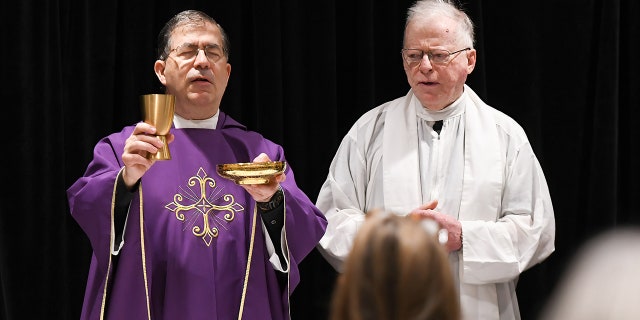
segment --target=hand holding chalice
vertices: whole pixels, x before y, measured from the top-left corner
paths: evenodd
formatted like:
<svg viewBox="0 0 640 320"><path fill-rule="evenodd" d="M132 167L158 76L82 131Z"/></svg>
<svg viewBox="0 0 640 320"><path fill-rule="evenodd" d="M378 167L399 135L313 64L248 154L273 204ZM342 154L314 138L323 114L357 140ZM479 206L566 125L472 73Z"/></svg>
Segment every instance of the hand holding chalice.
<svg viewBox="0 0 640 320"><path fill-rule="evenodd" d="M167 94L149 94L141 96L142 111L144 122L153 125L156 129L156 136L163 142L164 146L158 150L156 154L149 153L147 156L148 159L157 160L167 160L171 159L170 151L167 142L166 135L169 133L173 120L175 104L175 96Z"/></svg>

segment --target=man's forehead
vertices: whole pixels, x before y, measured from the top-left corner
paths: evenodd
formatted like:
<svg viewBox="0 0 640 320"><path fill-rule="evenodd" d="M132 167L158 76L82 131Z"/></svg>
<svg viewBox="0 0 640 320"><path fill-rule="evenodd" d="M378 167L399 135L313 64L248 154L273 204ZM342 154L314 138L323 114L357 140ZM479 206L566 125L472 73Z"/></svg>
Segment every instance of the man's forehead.
<svg viewBox="0 0 640 320"><path fill-rule="evenodd" d="M171 34L170 41L177 44L187 42L192 43L196 43L205 42L209 44L216 44L221 45L221 40L222 36L218 27L210 23L205 24L207 25L186 25L177 27Z"/></svg>

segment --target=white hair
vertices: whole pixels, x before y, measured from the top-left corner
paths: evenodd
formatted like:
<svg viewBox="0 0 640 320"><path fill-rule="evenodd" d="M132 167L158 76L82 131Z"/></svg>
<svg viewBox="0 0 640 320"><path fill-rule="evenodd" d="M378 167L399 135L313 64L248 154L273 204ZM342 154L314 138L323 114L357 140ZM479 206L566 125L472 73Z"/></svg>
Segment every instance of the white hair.
<svg viewBox="0 0 640 320"><path fill-rule="evenodd" d="M446 16L458 22L459 28L457 31L457 41L463 46L473 48L475 42L474 27L473 23L467 14L450 1L446 0L418 0L408 9L405 29L411 21L418 20L427 23L436 16Z"/></svg>

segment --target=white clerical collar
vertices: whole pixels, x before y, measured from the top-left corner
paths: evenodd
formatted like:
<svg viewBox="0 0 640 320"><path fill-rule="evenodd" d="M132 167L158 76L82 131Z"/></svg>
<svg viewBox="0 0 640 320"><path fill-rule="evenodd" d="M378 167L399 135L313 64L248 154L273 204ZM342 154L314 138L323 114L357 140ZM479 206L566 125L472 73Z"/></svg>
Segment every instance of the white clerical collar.
<svg viewBox="0 0 640 320"><path fill-rule="evenodd" d="M219 115L219 109L215 115L210 118L201 120L191 120L183 118L176 114L174 114L174 120L173 118L174 127L178 129L183 128L191 128L212 129L216 129L218 119Z"/></svg>
<svg viewBox="0 0 640 320"><path fill-rule="evenodd" d="M463 113L464 111L464 104L461 102L466 98L467 94L466 91L463 91L462 95L455 101L448 106L440 110L434 111L423 107L420 103L418 99L415 99L418 103L415 104L415 108L417 113L417 116L425 120L430 121L444 120Z"/></svg>

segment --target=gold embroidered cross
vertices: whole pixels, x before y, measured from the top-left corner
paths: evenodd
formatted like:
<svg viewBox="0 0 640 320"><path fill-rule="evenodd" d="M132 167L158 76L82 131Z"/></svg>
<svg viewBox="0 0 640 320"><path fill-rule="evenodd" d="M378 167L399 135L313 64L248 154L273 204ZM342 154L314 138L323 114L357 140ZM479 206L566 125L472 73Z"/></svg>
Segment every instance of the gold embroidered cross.
<svg viewBox="0 0 640 320"><path fill-rule="evenodd" d="M192 233L196 236L201 238L208 247L214 238L218 236L220 228L226 228L224 224L234 220L236 212L244 211L244 207L236 202L233 194L221 194L222 190L216 186L216 181L208 175L201 166L196 175L189 178L187 188L180 187L181 191L175 194L173 201L164 207L174 212L177 219L186 223L186 227L192 226ZM200 226L198 217L202 217L202 223ZM215 202L223 202L223 205L216 205Z"/></svg>

